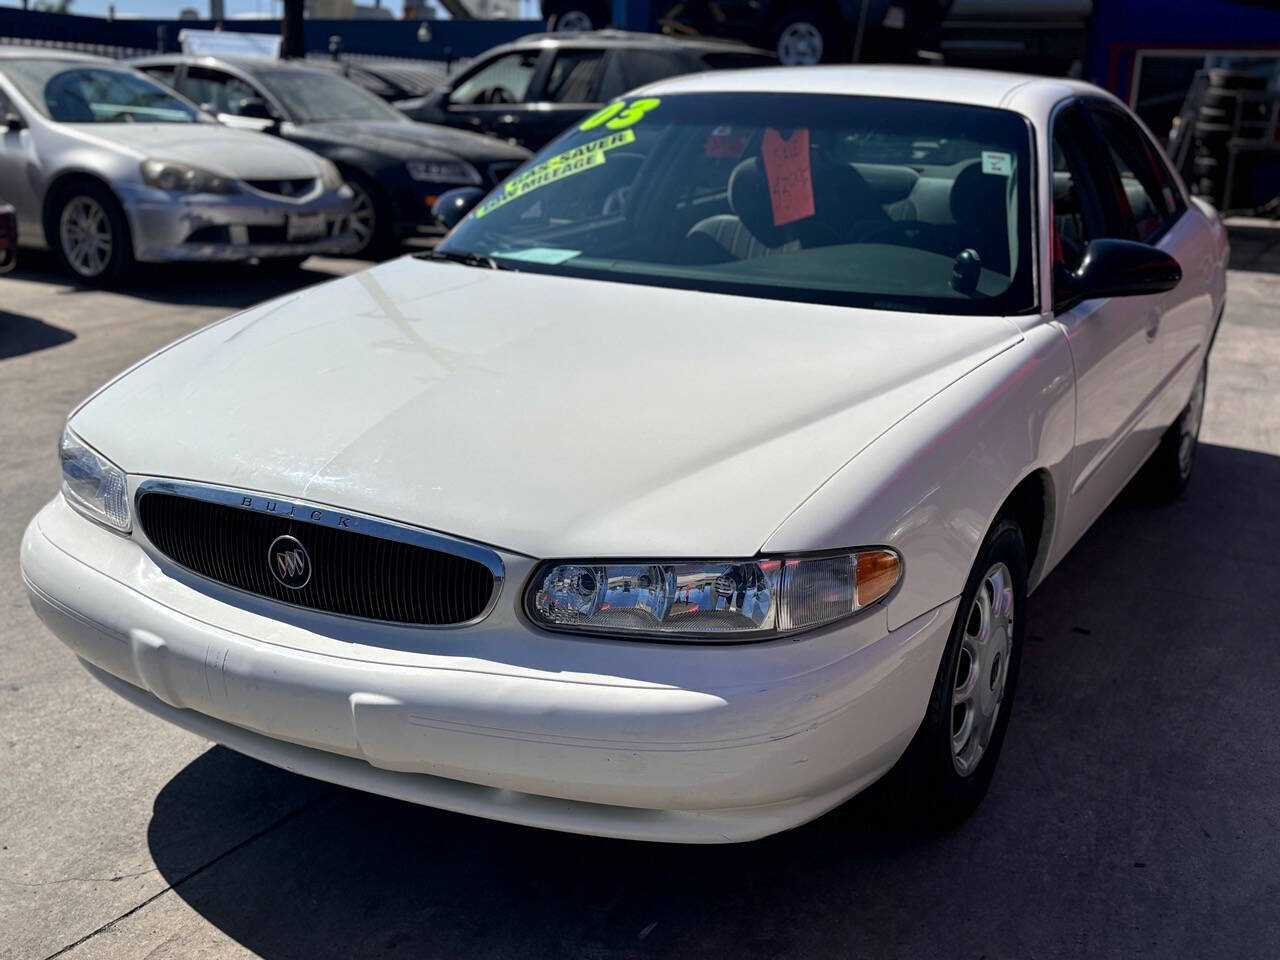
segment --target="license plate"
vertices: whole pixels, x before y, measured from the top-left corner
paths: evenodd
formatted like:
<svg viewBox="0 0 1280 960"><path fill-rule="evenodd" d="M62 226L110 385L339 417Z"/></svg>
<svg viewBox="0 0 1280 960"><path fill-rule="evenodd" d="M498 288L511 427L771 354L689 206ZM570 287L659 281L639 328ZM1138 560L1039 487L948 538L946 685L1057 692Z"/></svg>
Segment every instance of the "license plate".
<svg viewBox="0 0 1280 960"><path fill-rule="evenodd" d="M322 213L308 214L291 215L288 219L286 236L288 241L308 240L323 237L326 231L326 224L323 212Z"/></svg>

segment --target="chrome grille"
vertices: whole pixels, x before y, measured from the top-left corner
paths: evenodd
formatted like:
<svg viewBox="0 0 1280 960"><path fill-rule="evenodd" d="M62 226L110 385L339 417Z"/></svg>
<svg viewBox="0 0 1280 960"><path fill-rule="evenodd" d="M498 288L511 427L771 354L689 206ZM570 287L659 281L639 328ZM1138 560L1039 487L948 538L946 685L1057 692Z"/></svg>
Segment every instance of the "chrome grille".
<svg viewBox="0 0 1280 960"><path fill-rule="evenodd" d="M270 599L335 614L398 623L431 626L457 625L478 619L488 610L498 583L492 568L498 558L488 565L478 559L414 543L298 519L308 515L343 517L335 511L305 508L289 516L235 505L233 497L254 503L253 496L221 495L222 502L143 488L136 502L139 526L155 548L177 564L211 580ZM312 573L306 585L296 589L281 584L272 573L268 560L273 543L282 536L297 538L308 554ZM293 504L260 498L256 502L291 509ZM380 522L356 519L357 523L388 527Z"/></svg>

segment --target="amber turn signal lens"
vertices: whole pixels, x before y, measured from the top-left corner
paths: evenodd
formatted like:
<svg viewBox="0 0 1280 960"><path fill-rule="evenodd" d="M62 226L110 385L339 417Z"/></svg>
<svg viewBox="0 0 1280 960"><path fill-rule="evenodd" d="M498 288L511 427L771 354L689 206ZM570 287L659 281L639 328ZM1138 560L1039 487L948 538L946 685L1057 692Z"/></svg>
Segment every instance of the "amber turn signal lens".
<svg viewBox="0 0 1280 960"><path fill-rule="evenodd" d="M899 580L901 571L899 558L894 552L886 550L860 552L856 556L856 572L857 608L861 609L885 597L893 588Z"/></svg>

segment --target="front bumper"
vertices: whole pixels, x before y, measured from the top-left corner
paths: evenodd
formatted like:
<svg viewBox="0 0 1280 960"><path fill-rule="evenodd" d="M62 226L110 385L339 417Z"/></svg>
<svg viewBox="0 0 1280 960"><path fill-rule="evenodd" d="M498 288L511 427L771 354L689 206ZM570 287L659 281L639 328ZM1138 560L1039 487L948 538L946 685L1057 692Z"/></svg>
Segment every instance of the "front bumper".
<svg viewBox="0 0 1280 960"><path fill-rule="evenodd" d="M193 261L219 262L316 255L341 255L355 251L359 243L349 230L350 200L333 191L320 190L310 198L296 200L247 191L239 194L182 196L148 188L121 189L121 198L130 224L135 257L142 262ZM289 240L290 218L323 216L324 234L312 238Z"/></svg>
<svg viewBox="0 0 1280 960"><path fill-rule="evenodd" d="M22 572L35 611L101 681L146 710L248 755L327 781L451 810L578 833L678 842L731 842L758 838L812 820L884 774L900 756L921 720L955 610L954 600L889 633L883 609L804 638L747 645L707 646L612 642L545 634L523 624L515 607L532 560L507 555L508 588L486 621L462 630L427 630L351 621L258 601L176 569L134 539L117 535L79 516L58 496L31 521L21 547Z"/></svg>

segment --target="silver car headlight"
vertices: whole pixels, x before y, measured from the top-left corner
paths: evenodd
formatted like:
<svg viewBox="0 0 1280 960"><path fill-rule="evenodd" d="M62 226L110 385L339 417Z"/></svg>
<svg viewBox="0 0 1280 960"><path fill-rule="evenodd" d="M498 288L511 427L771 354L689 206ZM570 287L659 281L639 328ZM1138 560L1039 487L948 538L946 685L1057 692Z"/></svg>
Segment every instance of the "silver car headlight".
<svg viewBox="0 0 1280 960"><path fill-rule="evenodd" d="M552 629L599 635L628 635L661 639L728 642L767 639L824 625L854 614L887 596L900 579L901 563L897 552L885 549L870 549L825 556L696 562L554 562L542 564L532 578L524 601L527 614L536 625Z"/></svg>
<svg viewBox="0 0 1280 960"><path fill-rule="evenodd" d="M59 443L63 495L72 506L87 517L122 532L128 532L131 526L126 477L122 470L82 442L69 428L64 428Z"/></svg>
<svg viewBox="0 0 1280 960"><path fill-rule="evenodd" d="M468 185L480 185L483 181L478 171L468 163L461 161L412 160L407 162L406 167L411 178L416 181Z"/></svg>
<svg viewBox="0 0 1280 960"><path fill-rule="evenodd" d="M143 181L149 186L166 191L192 193L231 194L239 193L240 189L235 180L189 164L149 158L141 163L140 168Z"/></svg>

